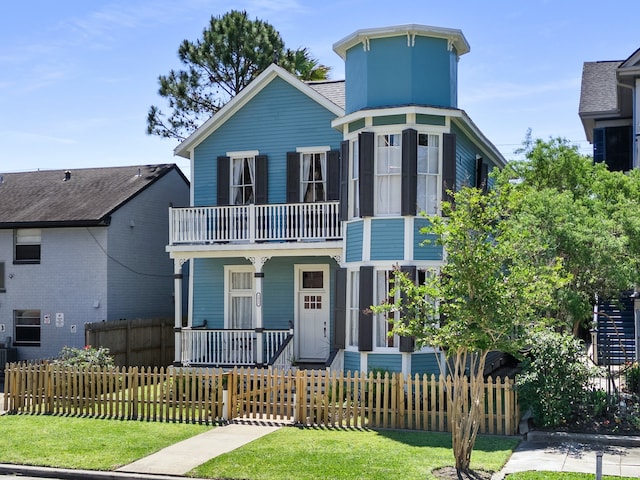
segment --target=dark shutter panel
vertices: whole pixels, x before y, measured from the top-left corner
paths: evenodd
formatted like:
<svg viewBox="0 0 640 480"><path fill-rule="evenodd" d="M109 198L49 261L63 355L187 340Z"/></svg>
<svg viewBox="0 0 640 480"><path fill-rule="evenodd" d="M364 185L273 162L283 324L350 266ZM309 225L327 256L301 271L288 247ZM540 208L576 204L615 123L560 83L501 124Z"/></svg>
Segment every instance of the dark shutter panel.
<svg viewBox="0 0 640 480"><path fill-rule="evenodd" d="M286 198L287 203L300 203L300 195L299 191L300 187L300 154L296 152L287 152L287 176L286 180L287 184L287 189Z"/></svg>
<svg viewBox="0 0 640 480"><path fill-rule="evenodd" d="M482 179L481 186L482 191L485 195L488 191L488 185L489 181L488 176L488 171L489 166L488 164L483 162L482 166L481 177Z"/></svg>
<svg viewBox="0 0 640 480"><path fill-rule="evenodd" d="M417 212L417 131L413 129L407 129L402 132L402 180L401 215L411 215L415 216Z"/></svg>
<svg viewBox="0 0 640 480"><path fill-rule="evenodd" d="M268 204L268 174L267 155L259 155L255 157L255 204Z"/></svg>
<svg viewBox="0 0 640 480"><path fill-rule="evenodd" d="M347 296L347 272L345 268L340 268L335 272L334 296L335 307L334 320L333 344L334 349L341 349L345 348L346 334L346 318L347 310L346 306Z"/></svg>
<svg viewBox="0 0 640 480"><path fill-rule="evenodd" d="M594 128L593 133L593 154L594 162L601 162L605 161L606 157L605 142L605 128Z"/></svg>
<svg viewBox="0 0 640 480"><path fill-rule="evenodd" d="M413 352L415 349L415 340L413 336L400 336L399 351L402 352ZM401 271L409 276L415 283L417 279L417 271L416 266L401 266ZM404 294L402 300L404 303Z"/></svg>
<svg viewBox="0 0 640 480"><path fill-rule="evenodd" d="M346 140L341 142L340 153L340 195L339 218L340 221L344 221L348 220L348 207L349 197L348 193L349 183L349 164L350 142Z"/></svg>
<svg viewBox="0 0 640 480"><path fill-rule="evenodd" d="M476 178L475 187L483 191L483 193L486 193L488 189L488 163L484 162L483 158L476 158Z"/></svg>
<svg viewBox="0 0 640 480"><path fill-rule="evenodd" d="M373 351L373 315L370 313L364 313L364 309L369 309L373 304L374 271L372 266L361 266L359 277L360 286L359 299L359 310L358 347L359 351Z"/></svg>
<svg viewBox="0 0 640 480"><path fill-rule="evenodd" d="M359 134L359 178L360 200L359 204L361 217L370 217L374 215L374 136L373 132L363 132Z"/></svg>
<svg viewBox="0 0 640 480"><path fill-rule="evenodd" d="M443 168L442 187L443 201L449 202L453 202L453 197L446 191L450 190L455 191L456 185L456 135L444 133L443 136Z"/></svg>
<svg viewBox="0 0 640 480"><path fill-rule="evenodd" d="M480 158L476 158L476 173L475 184L475 188L480 189L482 186L482 170L483 160L480 156Z"/></svg>
<svg viewBox="0 0 640 480"><path fill-rule="evenodd" d="M327 153L327 173L326 186L327 190L326 195L326 201L332 201L339 200L340 196L340 152L337 150L332 150Z"/></svg>
<svg viewBox="0 0 640 480"><path fill-rule="evenodd" d="M230 205L230 157L224 156L219 156L217 159L217 205L221 206Z"/></svg>

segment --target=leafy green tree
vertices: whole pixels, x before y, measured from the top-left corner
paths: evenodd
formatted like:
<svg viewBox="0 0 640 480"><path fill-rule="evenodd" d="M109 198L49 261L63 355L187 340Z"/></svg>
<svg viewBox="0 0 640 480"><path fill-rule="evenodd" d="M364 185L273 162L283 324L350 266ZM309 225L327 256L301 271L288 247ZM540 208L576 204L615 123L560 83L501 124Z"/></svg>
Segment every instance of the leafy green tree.
<svg viewBox="0 0 640 480"><path fill-rule="evenodd" d="M453 388L446 391L451 423L453 451L458 471L467 471L479 427L483 407L484 387L483 373L487 355L490 350L499 350L517 355L526 342L525 332L541 321L539 313L552 304L554 291L566 281L561 274L561 261L550 261L544 252L546 248L534 231L520 229L517 206L522 194L507 182L499 189L484 195L477 189L465 188L454 194L455 208L448 204L442 205L446 218L434 217L424 232L435 236L447 253L447 260L438 273L426 276L426 283L418 285L404 273L397 271L394 278L394 295L398 289L401 294L397 303L371 307L373 311L379 313L391 310L401 310L401 319L394 323L394 333L414 336L419 346L429 345L446 352L446 371L452 378Z"/></svg>
<svg viewBox="0 0 640 480"><path fill-rule="evenodd" d="M286 50L282 38L272 25L259 19L250 20L246 11L232 11L218 17L211 17L208 27L204 29L202 38L194 42L184 40L178 50L178 57L185 66L184 70L171 70L168 75L159 76L159 95L167 100L171 112L168 117L156 106L150 106L147 119L147 133L167 138L184 139L271 64L276 63L291 72L299 74L304 80L325 79L329 70L310 55L307 49Z"/></svg>
<svg viewBox="0 0 640 480"><path fill-rule="evenodd" d="M541 254L550 259L562 257L564 269L571 275L572 280L556 292L557 303L547 311L549 316L564 320L566 328L577 334L581 327L588 327L596 298L616 298L619 292L631 288L637 280L640 225L638 217L629 213L640 208L640 177L636 171L629 174L608 171L605 164L594 164L591 157L580 155L576 147L563 139L529 141L526 150L526 161L510 164L498 179L498 184L505 184L517 178L519 182L513 186L521 193L520 214L521 228L536 231L547 248Z"/></svg>

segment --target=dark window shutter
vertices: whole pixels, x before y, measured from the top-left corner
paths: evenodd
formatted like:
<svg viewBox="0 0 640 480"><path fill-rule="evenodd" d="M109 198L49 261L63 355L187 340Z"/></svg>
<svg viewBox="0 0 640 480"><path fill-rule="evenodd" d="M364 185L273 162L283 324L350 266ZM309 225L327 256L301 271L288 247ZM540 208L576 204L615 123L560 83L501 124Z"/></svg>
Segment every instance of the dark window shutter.
<svg viewBox="0 0 640 480"><path fill-rule="evenodd" d="M268 204L268 172L267 155L259 155L255 157L255 204Z"/></svg>
<svg viewBox="0 0 640 480"><path fill-rule="evenodd" d="M300 187L300 154L296 152L288 152L286 157L287 161L286 169L287 173L286 183L287 187L286 198L287 203L300 203L300 195L299 191Z"/></svg>
<svg viewBox="0 0 640 480"><path fill-rule="evenodd" d="M610 171L620 171L625 172L632 169L632 150L633 152L632 141L633 135L631 126L620 126L616 127L607 127L605 133L605 148L606 156L605 161L608 166Z"/></svg>
<svg viewBox="0 0 640 480"><path fill-rule="evenodd" d="M605 128L594 128L593 133L593 154L594 162L602 162L606 159L605 142Z"/></svg>
<svg viewBox="0 0 640 480"><path fill-rule="evenodd" d="M413 129L407 129L402 132L402 182L401 215L411 215L415 216L417 212L417 131Z"/></svg>
<svg viewBox="0 0 640 480"><path fill-rule="evenodd" d="M346 334L346 318L347 310L346 306L347 296L347 272L345 268L336 269L334 289L335 289L335 307L334 320L333 345L334 349L341 349L345 348Z"/></svg>
<svg viewBox="0 0 640 480"><path fill-rule="evenodd" d="M224 156L219 156L217 159L217 205L221 206L230 205L230 157Z"/></svg>
<svg viewBox="0 0 640 480"><path fill-rule="evenodd" d="M374 215L374 132L363 132L359 134L359 178L360 200L359 204L361 217L370 217Z"/></svg>
<svg viewBox="0 0 640 480"><path fill-rule="evenodd" d="M326 201L332 201L339 200L340 196L340 152L337 150L332 150L327 153L327 173L326 186L327 190L326 195Z"/></svg>
<svg viewBox="0 0 640 480"><path fill-rule="evenodd" d="M482 193L487 193L488 187L488 163L484 162L483 158L476 158L476 177L475 188L480 189L484 192Z"/></svg>
<svg viewBox="0 0 640 480"><path fill-rule="evenodd" d="M443 169L442 184L443 201L449 202L453 202L453 197L446 191L450 190L455 191L456 185L456 135L444 133L443 136Z"/></svg>
<svg viewBox="0 0 640 480"><path fill-rule="evenodd" d="M415 349L415 338L412 336L400 336L399 351L402 352L413 352ZM401 266L401 272L405 273L410 278L415 282L417 278L417 271L416 266ZM404 295L403 297L403 303L404 301Z"/></svg>
<svg viewBox="0 0 640 480"><path fill-rule="evenodd" d="M350 142L346 140L341 142L340 151L340 195L339 218L340 221L346 221L348 218L348 207L349 197L348 193L349 183L349 164Z"/></svg>
<svg viewBox="0 0 640 480"><path fill-rule="evenodd" d="M373 266L360 266L360 279L359 306L360 310L359 315L358 344L359 351L373 351L373 319L371 313L364 313L364 310L373 305L374 271Z"/></svg>

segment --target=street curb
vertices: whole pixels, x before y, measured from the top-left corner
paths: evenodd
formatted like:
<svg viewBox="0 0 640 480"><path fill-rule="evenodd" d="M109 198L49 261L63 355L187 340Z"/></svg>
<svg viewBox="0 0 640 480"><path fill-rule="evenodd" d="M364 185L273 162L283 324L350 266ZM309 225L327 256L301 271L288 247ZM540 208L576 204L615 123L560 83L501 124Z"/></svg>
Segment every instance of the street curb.
<svg viewBox="0 0 640 480"><path fill-rule="evenodd" d="M640 436L611 435L578 433L558 432L550 432L534 430L528 432L524 435L525 441L529 442L553 444L574 442L576 443L630 447L640 447Z"/></svg>
<svg viewBox="0 0 640 480"><path fill-rule="evenodd" d="M129 473L125 473L110 471L80 470L72 469L63 469L47 467L7 464L0 464L0 475L4 475L15 474L36 477L75 480L85 480L89 478L103 480L175 480L184 479L184 476ZM200 480L196 478L190 478L190 480Z"/></svg>

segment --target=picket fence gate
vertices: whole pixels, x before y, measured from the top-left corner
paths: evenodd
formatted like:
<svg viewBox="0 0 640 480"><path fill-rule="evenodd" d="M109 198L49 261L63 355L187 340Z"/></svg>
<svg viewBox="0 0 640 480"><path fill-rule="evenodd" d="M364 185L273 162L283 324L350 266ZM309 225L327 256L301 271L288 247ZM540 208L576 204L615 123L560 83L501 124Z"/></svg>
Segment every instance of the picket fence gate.
<svg viewBox="0 0 640 480"><path fill-rule="evenodd" d="M51 364L14 364L9 365L5 372L4 409L10 413L46 414L169 422L202 423L210 424L230 421L269 422L338 427L407 429L450 432L446 393L453 385L450 377L427 375L405 376L401 374L299 370L284 371L271 369L245 368L231 370L196 368L72 368ZM513 380L499 378L486 380L483 401L484 408L479 433L502 435L516 435L519 412Z"/></svg>

